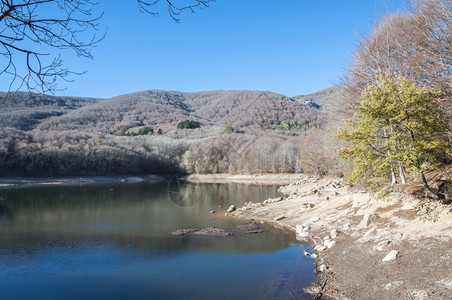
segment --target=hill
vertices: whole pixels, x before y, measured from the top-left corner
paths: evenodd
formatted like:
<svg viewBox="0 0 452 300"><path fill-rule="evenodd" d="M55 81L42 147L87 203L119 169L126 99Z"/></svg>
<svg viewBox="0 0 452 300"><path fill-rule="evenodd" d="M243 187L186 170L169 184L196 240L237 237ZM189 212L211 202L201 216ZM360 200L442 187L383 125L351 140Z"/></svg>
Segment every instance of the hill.
<svg viewBox="0 0 452 300"><path fill-rule="evenodd" d="M307 95L298 95L291 98L301 103L315 107L325 111L329 111L333 109L338 100L340 96L340 92L339 88L332 87Z"/></svg>
<svg viewBox="0 0 452 300"><path fill-rule="evenodd" d="M150 90L115 97L73 110L56 118L50 118L37 127L41 130L86 130L107 133L116 133L120 131L143 126L150 126L167 127L188 118L199 122L204 126L222 126L229 125L237 129L252 125L263 127L280 126L286 123L294 124L300 128L304 126L316 126L320 121L320 111L313 107L290 99L282 95L269 92L253 91L217 91L190 93Z"/></svg>
<svg viewBox="0 0 452 300"><path fill-rule="evenodd" d="M75 97L62 97L40 94L24 92L18 92L7 95L3 92L0 92L0 106L0 127L11 127L26 131L33 129L33 128L44 120L49 118L65 114L72 110L78 109L82 107L96 103L104 99L102 99Z"/></svg>
<svg viewBox="0 0 452 300"><path fill-rule="evenodd" d="M299 161L301 142L307 131L324 123L326 113L317 106L267 91L214 91L190 93L171 91L149 90L103 99L46 96L37 94L17 93L2 103L0 135L0 176L15 175L29 176L72 175L154 174L240 172L245 173L268 172L296 172L300 170ZM177 124L184 120L198 121L201 126L196 129L178 129ZM325 93L312 96L325 106L322 96L331 94Z"/></svg>

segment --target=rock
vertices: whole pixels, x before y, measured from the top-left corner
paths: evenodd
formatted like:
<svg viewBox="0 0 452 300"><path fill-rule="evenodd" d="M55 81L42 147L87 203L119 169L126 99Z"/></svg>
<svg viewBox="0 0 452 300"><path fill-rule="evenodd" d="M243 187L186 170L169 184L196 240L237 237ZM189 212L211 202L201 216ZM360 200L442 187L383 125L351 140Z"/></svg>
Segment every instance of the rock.
<svg viewBox="0 0 452 300"><path fill-rule="evenodd" d="M388 240L384 240L386 241L383 241L377 244L376 249L379 251L383 251L386 246L390 244L390 241Z"/></svg>
<svg viewBox="0 0 452 300"><path fill-rule="evenodd" d="M314 247L314 250L320 252L324 251L326 248L325 246L321 245L316 245L318 246Z"/></svg>
<svg viewBox="0 0 452 300"><path fill-rule="evenodd" d="M233 234L228 231L220 228L211 227L207 227L209 228L197 229L182 229L172 232L172 234L177 236L190 235L195 235L216 236L229 236Z"/></svg>
<svg viewBox="0 0 452 300"><path fill-rule="evenodd" d="M309 233L305 231L306 232L302 232L297 235L300 237L304 237L304 238L309 236Z"/></svg>
<svg viewBox="0 0 452 300"><path fill-rule="evenodd" d="M172 234L178 236L186 235L191 233L197 230L198 229L178 229L180 230L173 231Z"/></svg>
<svg viewBox="0 0 452 300"><path fill-rule="evenodd" d="M330 240L325 240L324 242L324 246L328 248L328 249L333 247L336 243L336 241Z"/></svg>
<svg viewBox="0 0 452 300"><path fill-rule="evenodd" d="M297 224L296 227L296 233L299 234L303 232L304 226L302 225Z"/></svg>
<svg viewBox="0 0 452 300"><path fill-rule="evenodd" d="M315 205L312 203L304 203L301 205L305 208L313 208Z"/></svg>
<svg viewBox="0 0 452 300"><path fill-rule="evenodd" d="M367 193L367 191L365 190L361 190L360 193L363 194Z"/></svg>
<svg viewBox="0 0 452 300"><path fill-rule="evenodd" d="M316 222L321 219L320 218L320 217L313 217L309 220L312 222Z"/></svg>
<svg viewBox="0 0 452 300"><path fill-rule="evenodd" d="M274 220L277 221L287 218L285 217L287 216L281 215L276 217L275 216Z"/></svg>
<svg viewBox="0 0 452 300"><path fill-rule="evenodd" d="M230 232L234 234L253 234L265 232L262 230L259 224L253 222L249 222L249 223L237 225L229 229L229 233Z"/></svg>
<svg viewBox="0 0 452 300"><path fill-rule="evenodd" d="M374 222L376 218L376 215L374 214L365 214L363 218L361 223L361 227L366 228Z"/></svg>
<svg viewBox="0 0 452 300"><path fill-rule="evenodd" d="M382 262L386 262L391 261L395 259L399 253L397 250L393 250L389 252L382 260Z"/></svg>
<svg viewBox="0 0 452 300"><path fill-rule="evenodd" d="M365 238L369 236L369 235L375 231L375 228L372 228L366 232L363 236L363 238Z"/></svg>
<svg viewBox="0 0 452 300"><path fill-rule="evenodd" d="M350 223L349 225L348 223L344 225L343 228L345 230L346 230L350 229Z"/></svg>
<svg viewBox="0 0 452 300"><path fill-rule="evenodd" d="M309 226L305 226L303 229L303 232L305 232L311 229Z"/></svg>
<svg viewBox="0 0 452 300"><path fill-rule="evenodd" d="M212 214L216 212L215 210L211 210L210 213Z"/></svg>
<svg viewBox="0 0 452 300"><path fill-rule="evenodd" d="M326 271L327 268L326 267L324 264L321 264L318 268L319 271L322 272Z"/></svg>
<svg viewBox="0 0 452 300"><path fill-rule="evenodd" d="M331 238L334 239L336 238L338 234L338 230L334 229L331 231Z"/></svg>
<svg viewBox="0 0 452 300"><path fill-rule="evenodd" d="M235 211L236 209L235 205L231 205L228 209L227 212L230 213Z"/></svg>
<svg viewBox="0 0 452 300"><path fill-rule="evenodd" d="M310 257L314 259L316 259L318 257L317 254L314 253L313 255L312 253Z"/></svg>

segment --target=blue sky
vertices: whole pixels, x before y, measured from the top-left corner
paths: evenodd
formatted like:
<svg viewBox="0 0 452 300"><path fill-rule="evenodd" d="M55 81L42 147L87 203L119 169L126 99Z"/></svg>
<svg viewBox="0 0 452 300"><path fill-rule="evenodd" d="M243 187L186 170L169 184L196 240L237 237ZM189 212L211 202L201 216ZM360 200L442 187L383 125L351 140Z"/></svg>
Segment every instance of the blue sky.
<svg viewBox="0 0 452 300"><path fill-rule="evenodd" d="M164 5L157 6L161 16L155 17L140 13L134 1L111 1L100 1L98 9L106 11L100 26L107 30L107 36L93 51L94 61L62 53L67 66L79 71L86 70L86 74L74 77L74 82L60 84L67 89L55 94L59 95L109 97L142 90L153 89L187 91L248 89L253 90L268 90L290 96L311 93L335 85L349 63L358 39L358 33L368 33L372 27L373 22L385 13L402 9L403 0L218 0L205 9L197 10L195 14L188 12L182 14L180 23L174 22L167 13Z"/></svg>

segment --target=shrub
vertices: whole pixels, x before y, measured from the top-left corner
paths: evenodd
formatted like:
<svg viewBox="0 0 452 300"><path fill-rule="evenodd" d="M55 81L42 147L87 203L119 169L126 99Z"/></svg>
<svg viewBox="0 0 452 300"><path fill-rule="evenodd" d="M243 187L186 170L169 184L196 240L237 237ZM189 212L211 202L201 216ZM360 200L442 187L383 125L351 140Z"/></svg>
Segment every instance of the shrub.
<svg viewBox="0 0 452 300"><path fill-rule="evenodd" d="M185 120L180 122L179 122L177 126L178 129L191 129L200 128L200 123L196 121L190 120Z"/></svg>

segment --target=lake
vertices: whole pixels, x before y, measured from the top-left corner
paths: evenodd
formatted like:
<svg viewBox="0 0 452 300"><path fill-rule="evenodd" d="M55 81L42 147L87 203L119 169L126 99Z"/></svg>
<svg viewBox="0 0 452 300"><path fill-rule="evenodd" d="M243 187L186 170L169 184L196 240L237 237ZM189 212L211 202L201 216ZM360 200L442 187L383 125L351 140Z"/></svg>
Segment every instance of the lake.
<svg viewBox="0 0 452 300"><path fill-rule="evenodd" d="M302 291L314 280L314 260L303 255L303 251L310 249L295 240L295 234L263 224L264 233L255 234L237 234L225 237L186 235L177 237L171 233L178 229L212 227L227 229L247 221L234 219L223 214L231 204L241 207L245 202L256 202L279 196L276 186L256 186L241 184L190 184L177 180L165 182L115 183L72 186L35 187L0 189L0 299L313 299Z"/></svg>

